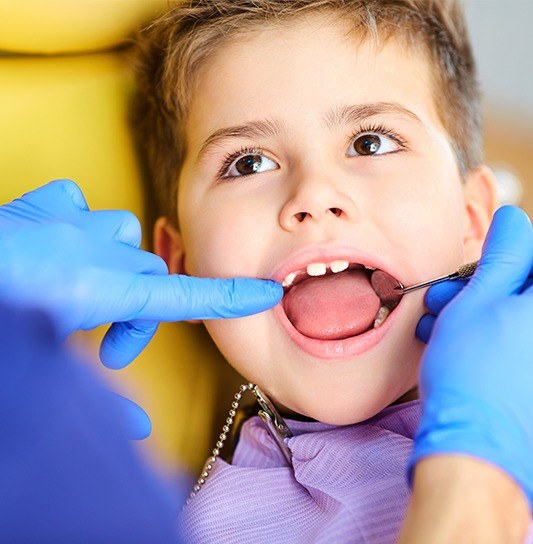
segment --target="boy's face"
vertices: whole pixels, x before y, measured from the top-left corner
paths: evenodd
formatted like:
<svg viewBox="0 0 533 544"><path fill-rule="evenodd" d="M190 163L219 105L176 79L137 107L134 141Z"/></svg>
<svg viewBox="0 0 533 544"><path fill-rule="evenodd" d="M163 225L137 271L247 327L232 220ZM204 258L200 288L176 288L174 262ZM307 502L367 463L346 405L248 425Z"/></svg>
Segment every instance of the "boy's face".
<svg viewBox="0 0 533 544"><path fill-rule="evenodd" d="M222 47L201 71L187 123L188 154L179 180L179 236L161 227L156 237L175 241L174 258L184 248L184 272L207 277L250 277L282 279L312 263L326 263L328 275L303 282L274 310L246 318L205 322L210 334L231 364L249 381L256 383L287 409L328 423L346 424L367 419L415 387L423 345L415 337L415 327L424 310L422 291L407 295L380 327L356 335L379 308L362 272L344 272L344 278L328 271L349 262L384 269L406 286L453 271L460 264L477 258L494 203L491 181L485 170L462 183L448 137L437 115L427 61L393 40L379 50L368 43L357 47L346 28L323 17L312 17L281 27L270 27ZM160 251L172 263L170 249ZM179 265L171 265L171 272L179 272Z"/></svg>

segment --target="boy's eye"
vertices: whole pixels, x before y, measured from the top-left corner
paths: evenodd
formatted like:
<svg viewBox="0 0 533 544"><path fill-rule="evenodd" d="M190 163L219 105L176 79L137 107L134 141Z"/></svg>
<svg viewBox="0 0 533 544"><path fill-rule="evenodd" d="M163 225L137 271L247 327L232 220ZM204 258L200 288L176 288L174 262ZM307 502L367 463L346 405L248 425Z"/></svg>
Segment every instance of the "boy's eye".
<svg viewBox="0 0 533 544"><path fill-rule="evenodd" d="M348 156L359 156L380 155L396 151L401 148L392 138L381 134L368 133L359 136L352 142L348 151Z"/></svg>
<svg viewBox="0 0 533 544"><path fill-rule="evenodd" d="M229 164L225 170L223 177L237 177L249 175L270 170L274 170L278 168L278 166L275 162L263 155L259 154L250 154L241 156Z"/></svg>

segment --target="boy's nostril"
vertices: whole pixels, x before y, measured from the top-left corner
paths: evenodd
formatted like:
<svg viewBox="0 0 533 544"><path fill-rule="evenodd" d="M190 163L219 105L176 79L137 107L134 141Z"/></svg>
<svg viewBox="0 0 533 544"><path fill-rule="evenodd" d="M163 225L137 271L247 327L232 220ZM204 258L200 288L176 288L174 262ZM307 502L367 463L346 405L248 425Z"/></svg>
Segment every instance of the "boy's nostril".
<svg viewBox="0 0 533 544"><path fill-rule="evenodd" d="M295 216L297 218L298 222L303 222L306 217L309 214L306 212L298 212L300 213L296 213Z"/></svg>
<svg viewBox="0 0 533 544"><path fill-rule="evenodd" d="M339 208L333 207L335 208L330 208L329 211L333 213L336 217L340 217L342 214L342 210Z"/></svg>

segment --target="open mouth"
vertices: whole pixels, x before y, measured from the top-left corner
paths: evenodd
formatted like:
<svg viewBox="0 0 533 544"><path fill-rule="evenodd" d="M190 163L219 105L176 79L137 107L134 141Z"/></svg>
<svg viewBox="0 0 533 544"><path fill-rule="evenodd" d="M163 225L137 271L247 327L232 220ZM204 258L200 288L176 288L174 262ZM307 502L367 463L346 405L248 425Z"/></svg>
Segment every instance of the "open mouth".
<svg viewBox="0 0 533 544"><path fill-rule="evenodd" d="M288 319L298 332L308 338L319 340L341 340L361 335L373 329L379 328L387 319L399 303L401 296L391 296L390 285L400 285L396 279L386 272L355 263L339 260L328 263L310 263L306 268L292 272L285 277L283 284L285 294L282 300L282 305ZM378 277L380 281L373 281L374 273Z"/></svg>

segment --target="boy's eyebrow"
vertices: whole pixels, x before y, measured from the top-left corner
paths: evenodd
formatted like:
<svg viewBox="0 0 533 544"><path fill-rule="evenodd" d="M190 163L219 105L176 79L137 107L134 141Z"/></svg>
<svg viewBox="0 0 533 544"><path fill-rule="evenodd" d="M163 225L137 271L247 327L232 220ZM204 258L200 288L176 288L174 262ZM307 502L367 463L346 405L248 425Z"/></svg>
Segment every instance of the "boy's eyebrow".
<svg viewBox="0 0 533 544"><path fill-rule="evenodd" d="M358 124L368 118L381 114L397 114L405 116L423 125L422 121L416 114L399 103L391 102L378 102L371 103L338 107L333 108L327 112L324 118L324 123L327 128L334 128L338 126L349 124Z"/></svg>
<svg viewBox="0 0 533 544"><path fill-rule="evenodd" d="M349 124L358 124L368 118L381 114L399 114L410 118L418 123L423 124L421 120L415 113L398 103L388 102L377 102L364 104L336 107L328 111L323 118L325 127L332 128ZM279 122L268 120L258 120L239 125L221 128L212 133L204 142L197 156L198 161L210 147L226 139L241 138L276 137L286 132Z"/></svg>
<svg viewBox="0 0 533 544"><path fill-rule="evenodd" d="M270 137L275 137L281 135L284 131L280 124L276 122L268 120L259 120L240 125L225 127L217 130L208 137L203 144L198 154L198 158L202 157L208 148L224 140L232 138L247 138Z"/></svg>

